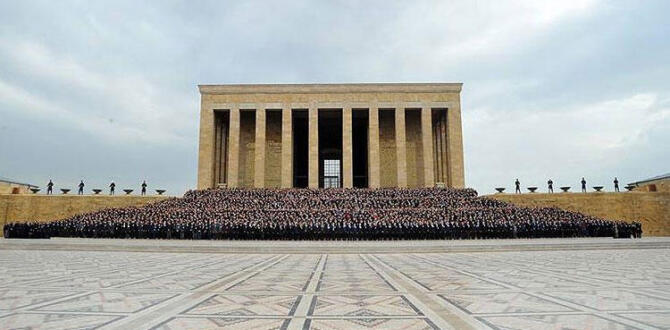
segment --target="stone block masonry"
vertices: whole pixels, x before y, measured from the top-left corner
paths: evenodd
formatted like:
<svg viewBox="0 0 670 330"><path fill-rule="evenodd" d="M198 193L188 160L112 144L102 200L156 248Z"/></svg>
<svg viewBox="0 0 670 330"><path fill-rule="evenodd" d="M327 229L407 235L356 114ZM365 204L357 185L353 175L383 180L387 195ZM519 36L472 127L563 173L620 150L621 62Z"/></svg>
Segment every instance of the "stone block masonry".
<svg viewBox="0 0 670 330"><path fill-rule="evenodd" d="M387 84L301 84L201 85L200 131L198 165L198 189L217 187L296 187L323 188L327 180L328 186L368 188L389 187L427 187L442 186L460 188L465 186L464 177L460 95L462 83L391 83ZM333 160L339 165L339 171L332 172ZM327 176L324 172L326 159L330 164ZM354 138L354 126L363 131ZM367 149L367 153L351 151ZM352 117L352 111L361 114ZM352 177L355 168L356 178Z"/></svg>
<svg viewBox="0 0 670 330"><path fill-rule="evenodd" d="M13 222L34 221L46 221L65 218L78 214L95 211L107 208L116 208L134 206L140 206L170 198L169 196L127 196L123 195L115 196L93 195L78 196L76 195L34 195L30 194L22 195L17 195L8 194L4 195L0 195L0 231L5 223Z"/></svg>
<svg viewBox="0 0 670 330"><path fill-rule="evenodd" d="M520 206L533 207L555 207L613 220L637 221L642 222L643 236L670 236L670 193L630 192L623 192L619 193L560 193L548 194L544 193L524 194L497 194L485 196L516 204Z"/></svg>

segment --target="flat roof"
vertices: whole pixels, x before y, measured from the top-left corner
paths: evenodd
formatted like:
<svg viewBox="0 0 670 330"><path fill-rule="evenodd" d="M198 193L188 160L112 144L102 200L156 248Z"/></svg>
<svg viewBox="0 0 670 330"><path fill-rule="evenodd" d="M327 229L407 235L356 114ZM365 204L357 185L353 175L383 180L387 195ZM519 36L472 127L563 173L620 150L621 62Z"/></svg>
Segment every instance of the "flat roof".
<svg viewBox="0 0 670 330"><path fill-rule="evenodd" d="M667 173L649 178L642 180L631 183L634 185L637 185L653 181L661 180L666 179L670 179L670 172L668 173Z"/></svg>
<svg viewBox="0 0 670 330"><path fill-rule="evenodd" d="M270 93L283 94L298 93L302 94L307 93L367 93L384 92L407 93L456 93L461 91L463 83L351 83L349 84L220 84L212 85L208 84L198 85L201 94L243 94Z"/></svg>
<svg viewBox="0 0 670 330"><path fill-rule="evenodd" d="M23 183L8 179L9 178L0 177L0 182L6 183L13 184L21 185L31 187L38 187L38 186L26 183Z"/></svg>

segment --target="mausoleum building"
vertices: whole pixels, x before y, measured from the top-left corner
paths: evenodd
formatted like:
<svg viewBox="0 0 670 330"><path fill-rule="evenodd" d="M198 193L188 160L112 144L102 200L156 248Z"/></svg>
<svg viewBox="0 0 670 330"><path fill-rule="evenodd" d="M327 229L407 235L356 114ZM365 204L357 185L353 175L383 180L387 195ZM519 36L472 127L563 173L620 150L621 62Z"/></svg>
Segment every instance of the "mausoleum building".
<svg viewBox="0 0 670 330"><path fill-rule="evenodd" d="M200 85L201 102L198 169L198 188L227 187L271 187L282 188L299 187L318 188L341 187L464 187L464 176L460 97L461 83L393 83L389 84L266 84L244 85Z"/></svg>

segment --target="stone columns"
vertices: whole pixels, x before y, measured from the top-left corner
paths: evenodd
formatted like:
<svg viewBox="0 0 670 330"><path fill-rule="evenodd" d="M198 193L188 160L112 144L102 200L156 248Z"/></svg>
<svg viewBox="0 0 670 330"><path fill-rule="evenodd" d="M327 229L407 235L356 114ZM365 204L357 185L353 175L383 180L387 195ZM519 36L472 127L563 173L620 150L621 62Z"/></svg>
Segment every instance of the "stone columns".
<svg viewBox="0 0 670 330"><path fill-rule="evenodd" d="M450 182L448 164L449 166L448 157L448 150L447 143L448 145L447 126L447 122L446 124L447 116L444 110L440 110L441 114L439 123L440 127L440 136L441 142L440 146L441 148L440 152L441 156L442 178L443 178L442 182L444 183L445 187L451 187Z"/></svg>
<svg viewBox="0 0 670 330"><path fill-rule="evenodd" d="M343 171L343 188L353 188L352 147L353 143L352 138L352 109L348 106L344 106L342 113L342 157L343 161L342 165Z"/></svg>
<svg viewBox="0 0 670 330"><path fill-rule="evenodd" d="M309 134L308 143L308 187L314 189L319 189L319 166L318 144L319 146L318 137L318 109L313 104L308 111L308 136Z"/></svg>
<svg viewBox="0 0 670 330"><path fill-rule="evenodd" d="M240 111L238 107L234 107L230 109L230 119L228 161L228 187L235 188L233 187L238 187L239 181L238 175L239 161L239 150L240 128Z"/></svg>
<svg viewBox="0 0 670 330"><path fill-rule="evenodd" d="M397 171L397 187L402 188L407 188L407 170L406 153L405 110L404 106L396 106L395 111L395 139L396 149Z"/></svg>
<svg viewBox="0 0 670 330"><path fill-rule="evenodd" d="M461 118L460 99L459 102L454 106L448 109L447 114L447 146L446 150L448 162L448 171L449 187L462 188L465 186L464 177L464 167L463 150L462 133Z"/></svg>
<svg viewBox="0 0 670 330"><path fill-rule="evenodd" d="M266 110L263 108L258 108L255 112L256 116L255 125L255 141L254 182L254 187L259 188L263 188L265 184L265 158L266 136Z"/></svg>
<svg viewBox="0 0 670 330"><path fill-rule="evenodd" d="M216 159L215 162L215 172L214 187L218 187L218 184L225 183L226 179L226 164L227 146L226 139L227 141L228 132L227 125L223 119L215 113L215 117L216 139L215 145L216 149L214 154Z"/></svg>
<svg viewBox="0 0 670 330"><path fill-rule="evenodd" d="M380 188L380 157L379 134L379 107L375 104L369 108L368 149L369 154L368 159L369 166L368 171L368 188Z"/></svg>
<svg viewBox="0 0 670 330"><path fill-rule="evenodd" d="M448 186L447 178L446 177L445 164L446 164L444 151L446 150L444 144L445 133L443 127L443 117L441 112L438 112L437 119L436 119L434 128L433 128L435 136L434 140L435 144L434 151L435 149L435 182L442 183L446 186Z"/></svg>
<svg viewBox="0 0 670 330"><path fill-rule="evenodd" d="M423 107L421 110L421 122L422 144L423 170L423 187L434 187L434 163L433 158L432 115L432 109L429 107Z"/></svg>
<svg viewBox="0 0 670 330"><path fill-rule="evenodd" d="M205 101L201 99L200 126L199 146L198 165L198 180L197 185L198 189L202 189L211 188L214 184L215 160L214 161L215 143L215 132L214 113L213 109L204 102Z"/></svg>
<svg viewBox="0 0 670 330"><path fill-rule="evenodd" d="M292 110L289 106L282 109L282 128L281 165L281 188L290 188L294 185L292 183L293 173L293 168L292 164L293 158L292 126Z"/></svg>

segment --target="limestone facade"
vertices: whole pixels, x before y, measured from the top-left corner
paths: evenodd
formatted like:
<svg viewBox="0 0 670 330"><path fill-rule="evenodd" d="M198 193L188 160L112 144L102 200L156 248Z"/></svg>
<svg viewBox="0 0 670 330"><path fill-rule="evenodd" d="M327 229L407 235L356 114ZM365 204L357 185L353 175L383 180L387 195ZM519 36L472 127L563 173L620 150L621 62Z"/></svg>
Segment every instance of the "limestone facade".
<svg viewBox="0 0 670 330"><path fill-rule="evenodd" d="M554 193L496 194L486 196L526 207L555 207L613 220L636 221L641 222L644 236L670 236L670 192L642 192L594 193Z"/></svg>
<svg viewBox="0 0 670 330"><path fill-rule="evenodd" d="M665 175L650 179L633 183L631 184L635 186L634 191L653 192L661 192L670 193L670 174Z"/></svg>
<svg viewBox="0 0 670 330"><path fill-rule="evenodd" d="M142 206L154 202L165 200L172 197L167 196L158 196L154 195L148 196L133 196L121 195L117 196L99 195L86 195L82 196L74 195L60 195L26 194L21 195L9 194L0 194L0 234L4 224L12 222L45 222L69 217L78 214L96 211L109 208L117 208L133 206Z"/></svg>
<svg viewBox="0 0 670 330"><path fill-rule="evenodd" d="M0 194L26 194L31 193L30 189L33 188L38 188L38 187L30 184L17 182L0 178Z"/></svg>
<svg viewBox="0 0 670 330"><path fill-rule="evenodd" d="M354 187L353 168L365 164L364 187L464 187L463 149L460 106L461 83L410 83L406 84L270 84L248 85L199 85L201 99L197 189L216 187L296 187L298 169L306 166L306 187L315 188L324 187L324 154L338 158L340 168L338 186ZM336 148L324 148L325 140L333 138L320 131L331 119L341 132ZM366 131L367 142L353 139L356 121L361 120L361 113L367 122ZM366 146L368 152L362 157L351 152L357 142ZM305 142L307 155L299 155L294 145ZM298 129L307 130L306 141L295 139ZM307 160L305 164L295 163L302 156ZM307 116L298 122L298 116ZM330 116L321 116L328 111ZM334 111L336 120L331 116Z"/></svg>

